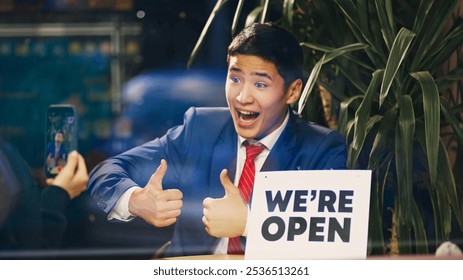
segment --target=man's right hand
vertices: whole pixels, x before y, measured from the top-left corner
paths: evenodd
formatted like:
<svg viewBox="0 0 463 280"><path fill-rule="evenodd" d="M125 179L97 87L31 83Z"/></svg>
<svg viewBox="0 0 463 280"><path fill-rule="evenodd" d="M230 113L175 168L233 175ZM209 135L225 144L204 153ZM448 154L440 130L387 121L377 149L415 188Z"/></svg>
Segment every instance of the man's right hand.
<svg viewBox="0 0 463 280"><path fill-rule="evenodd" d="M132 194L129 201L129 211L134 215L141 217L148 223L158 227L165 227L174 224L181 212L181 208L183 204L182 199L183 195L181 191L177 189L171 189L163 190L162 185L162 180L167 170L167 163L165 160L161 160L161 164L152 176L147 184L144 188L135 190Z"/></svg>

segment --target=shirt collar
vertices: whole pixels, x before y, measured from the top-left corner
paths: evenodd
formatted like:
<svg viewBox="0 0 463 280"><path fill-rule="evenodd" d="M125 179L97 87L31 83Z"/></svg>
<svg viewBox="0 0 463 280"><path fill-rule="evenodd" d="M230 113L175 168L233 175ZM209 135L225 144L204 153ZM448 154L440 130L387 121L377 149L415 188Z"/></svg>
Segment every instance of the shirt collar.
<svg viewBox="0 0 463 280"><path fill-rule="evenodd" d="M271 133L260 140L258 142L265 146L268 150L271 150L283 131L287 124L289 119L289 111L288 111L282 124L276 129ZM238 134L240 146L241 145L243 145L244 141L246 141L247 140L239 135ZM251 139L250 141L251 143L255 141L256 140Z"/></svg>

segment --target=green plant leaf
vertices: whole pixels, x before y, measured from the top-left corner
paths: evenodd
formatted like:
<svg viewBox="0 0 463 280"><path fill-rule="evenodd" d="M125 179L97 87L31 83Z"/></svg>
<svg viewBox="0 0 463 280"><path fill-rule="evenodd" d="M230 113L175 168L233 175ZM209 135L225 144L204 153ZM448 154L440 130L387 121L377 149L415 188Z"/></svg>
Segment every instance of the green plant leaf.
<svg viewBox="0 0 463 280"><path fill-rule="evenodd" d="M362 60L360 60L356 57L351 55L350 52L358 50L363 50L369 47L367 46L369 45L358 43L350 44L343 47L337 49L317 44L315 44L307 42L304 42L300 44L302 47L306 47L311 49L314 50L326 53L339 51L343 51L344 52L342 56L351 62L352 62L358 65L368 71L372 72L376 70L369 64Z"/></svg>
<svg viewBox="0 0 463 280"><path fill-rule="evenodd" d="M313 68L304 88L301 96L298 103L298 114L301 114L304 108L306 102L310 93L312 92L314 85L315 85L319 75L321 69L323 64L325 63L325 59L326 55L323 55L323 56L320 61L317 62Z"/></svg>
<svg viewBox="0 0 463 280"><path fill-rule="evenodd" d="M350 44L339 48L332 48L305 42L300 44L303 47L307 47L316 50L321 51L326 53L326 55L324 59L324 64L330 62L340 56L348 57L349 52L351 52L368 48L368 45L359 43ZM371 67L365 64L358 64L364 66L366 67L364 68L368 68L372 70ZM354 63L356 59L356 58L350 57L350 58Z"/></svg>
<svg viewBox="0 0 463 280"><path fill-rule="evenodd" d="M403 213L405 207L400 200L400 197L395 197L394 199L395 205L395 209L394 213L396 222L397 237L399 241L398 246L399 244L399 250L400 254L408 255L412 254L411 243L411 230L412 226L410 221L406 222L400 213ZM408 208L411 208L411 205L408 205ZM408 215L412 215L410 211Z"/></svg>
<svg viewBox="0 0 463 280"><path fill-rule="evenodd" d="M436 81L438 86L439 92L443 92L447 90L451 89L451 87L455 85L455 83L460 81L463 80L463 68L455 68L446 74L445 76L437 78Z"/></svg>
<svg viewBox="0 0 463 280"><path fill-rule="evenodd" d="M347 142L349 138L350 139L352 133L354 122L354 120L352 119L350 120L348 120L347 123L345 131L346 131L345 134L347 137L346 136L346 140Z"/></svg>
<svg viewBox="0 0 463 280"><path fill-rule="evenodd" d="M306 47L315 50L327 53L333 53L333 58L327 59L325 59L325 63L339 56L344 55L349 52L360 50L362 50L368 48L368 45L360 43L355 43L346 45L342 47L336 48L334 48L317 44L315 44L308 42L303 42L299 44L303 47Z"/></svg>
<svg viewBox="0 0 463 280"><path fill-rule="evenodd" d="M231 33L233 38L235 36L238 23L242 10L245 0L239 0L235 12L232 24Z"/></svg>
<svg viewBox="0 0 463 280"><path fill-rule="evenodd" d="M463 104L458 104L454 106L453 109L455 112L462 112L463 110Z"/></svg>
<svg viewBox="0 0 463 280"><path fill-rule="evenodd" d="M214 19L223 6L228 0L217 0L217 1L210 15L209 16L207 21L201 33L191 54L187 63L187 67L190 68L200 49L202 45L210 27Z"/></svg>
<svg viewBox="0 0 463 280"><path fill-rule="evenodd" d="M382 35L385 43L389 51L391 48L396 34L395 33L396 28L395 26L391 2L390 0L377 0L375 1L378 17L380 22Z"/></svg>
<svg viewBox="0 0 463 280"><path fill-rule="evenodd" d="M441 66L447 61L451 58L451 56L456 54L455 51L462 45L463 41L463 25L457 25L448 33L439 40L436 47L430 50L430 54L426 57L424 62L426 66L430 71L437 72L442 71Z"/></svg>
<svg viewBox="0 0 463 280"><path fill-rule="evenodd" d="M380 94L380 103L380 108L389 93L389 90L402 63L407 54L407 52L413 39L415 36L415 34L405 28L401 28L397 35L395 39L390 53L387 62L385 69L383 80L381 87Z"/></svg>
<svg viewBox="0 0 463 280"><path fill-rule="evenodd" d="M334 49L325 46L309 43L303 42L301 46L320 51L325 52L326 56L324 60L324 64L332 61L338 57L344 57L353 62L367 69L368 72L374 70L368 64L362 63L356 58L350 55L350 52L367 49L369 47L367 45L358 43L346 45L346 46ZM346 65L346 66L342 63L334 62L347 79L358 89L362 92L366 92L366 85L364 85L364 79L358 76L359 71L353 71L354 65L350 64Z"/></svg>
<svg viewBox="0 0 463 280"><path fill-rule="evenodd" d="M341 11L349 22L353 23L355 27L359 32L363 29L358 25L365 21L360 20L358 17L357 8L353 1L349 0L334 0L334 1L340 9Z"/></svg>
<svg viewBox="0 0 463 280"><path fill-rule="evenodd" d="M411 76L418 80L421 86L423 97L423 106L425 130L426 148L426 152L431 183L431 184L435 185L437 170L437 166L440 132L440 102L438 88L433 78L430 73L426 71L411 73Z"/></svg>
<svg viewBox="0 0 463 280"><path fill-rule="evenodd" d="M433 1L431 9L426 18L424 29L420 30L416 41L417 49L413 57L413 61L410 69L413 71L417 71L421 69L428 69L426 62L432 52L431 50L442 37L442 32L451 18L456 6L459 2L459 0L449 0L445 1Z"/></svg>
<svg viewBox="0 0 463 280"><path fill-rule="evenodd" d="M451 108L448 102L445 98L441 98L440 101L441 109L447 121L451 126L459 142L459 144L463 146L463 130L461 125L461 121L457 118L455 114Z"/></svg>
<svg viewBox="0 0 463 280"><path fill-rule="evenodd" d="M441 182L443 180L437 179L434 184L427 180L425 182L429 184L428 189L433 211L435 232L435 237L436 241L440 243L444 240L445 233L444 232L444 221L445 217L444 214L448 213L448 209L443 212L442 210L444 207L447 208L447 203L445 202L446 196L442 191L443 188ZM426 149L426 142L425 133L424 122L420 120L417 120L415 130L416 138L422 149L418 151L425 153ZM423 177L423 174L416 174L415 176ZM429 174L429 166L425 172ZM426 178L429 176L425 176Z"/></svg>
<svg viewBox="0 0 463 280"><path fill-rule="evenodd" d="M415 17L415 21L413 25L412 31L416 34L420 33L422 28L431 8L434 1L435 0L421 0L420 3L418 10Z"/></svg>
<svg viewBox="0 0 463 280"><path fill-rule="evenodd" d="M366 48L366 45L362 44L353 44L349 45L336 49L332 50L329 52L324 54L320 60L315 64L307 81L301 95L298 105L298 114L300 114L303 110L307 100L309 96L313 90L313 88L316 83L318 79L319 74L323 65L332 60L336 58L345 54L346 52L358 50ZM300 45L307 47L314 46L308 43L303 43Z"/></svg>
<svg viewBox="0 0 463 280"><path fill-rule="evenodd" d="M369 35L367 30L362 29L363 16L359 17L357 7L351 0L334 0L334 1L346 19L347 24L349 27L352 33L360 43L365 43L370 47L365 50L366 55L370 58L371 61L377 62L377 60L382 58L381 52L377 50L377 45L371 39ZM359 10L362 11L362 9Z"/></svg>
<svg viewBox="0 0 463 280"><path fill-rule="evenodd" d="M352 102L363 98L363 95L359 95L351 97L350 97L344 100L340 103L340 108L339 119L340 121L338 125L338 130L345 136L346 140L347 141L349 137L350 132L349 134L350 129L349 124L350 122L350 125L353 125L353 120L349 120L349 108Z"/></svg>
<svg viewBox="0 0 463 280"><path fill-rule="evenodd" d="M324 81L323 80L319 80L320 87L321 86L322 86L327 89L328 92L330 92L335 100L335 101L339 102L339 100L344 100L348 98L344 93L339 87L339 83L332 84ZM335 106L332 106L332 109L336 109Z"/></svg>
<svg viewBox="0 0 463 280"><path fill-rule="evenodd" d="M246 18L245 25L245 27L247 27L253 24L260 21L259 19L261 16L263 11L263 7L262 6L258 6L251 11Z"/></svg>
<svg viewBox="0 0 463 280"><path fill-rule="evenodd" d="M370 201L369 227L368 242L368 255L383 255L385 250L384 242L383 227L383 218L382 214L383 208L383 199L384 187L386 180L381 180L382 174L378 174L380 173L379 167L378 169L372 170L372 179ZM384 164L389 167L391 163L390 157L388 160L383 161ZM388 173L388 167L387 169L386 173Z"/></svg>
<svg viewBox="0 0 463 280"><path fill-rule="evenodd" d="M366 92L363 100L355 114L354 132L353 137L352 144L352 151L349 155L348 162L348 166L352 167L356 161L362 149L366 136L368 132L367 128L367 124L370 119L370 115L372 104L381 80L383 76L384 72L383 70L378 70L373 73L371 82Z"/></svg>
<svg viewBox="0 0 463 280"><path fill-rule="evenodd" d="M380 174L379 179L383 178L380 187L381 187L378 191L378 197L380 205L380 209L384 209L384 194L388 181L389 175L390 177L390 170L392 162L392 157L393 157L392 153L388 153L383 159L383 160L378 167L377 172Z"/></svg>
<svg viewBox="0 0 463 280"><path fill-rule="evenodd" d="M413 228L413 232L415 237L416 251L417 254L425 255L429 254L428 247L428 243L425 228L423 221L423 218L419 210L415 200L411 200L411 220Z"/></svg>
<svg viewBox="0 0 463 280"><path fill-rule="evenodd" d="M439 216L436 215L436 219L439 221L440 227L436 227L436 231L440 230L439 234L436 233L436 241L440 243L444 241L449 240L451 236L452 224L452 204L449 200L449 194L447 194L447 190L446 181L438 174L437 186L436 188L438 195L437 194L438 200L438 211ZM458 213L455 215L459 215Z"/></svg>
<svg viewBox="0 0 463 280"><path fill-rule="evenodd" d="M355 91L360 91L361 93L365 93L367 89L367 85L365 83L365 78L358 72L360 71L355 71L352 69L359 69L352 64L348 65L350 64L338 63L336 62L334 63L342 74L350 83L352 85L358 90Z"/></svg>
<svg viewBox="0 0 463 280"><path fill-rule="evenodd" d="M360 148L355 147L352 143L349 148L348 159L348 168L352 168L353 169L357 168L358 164L356 164L360 154L362 151L363 147L363 143L362 143ZM363 136L364 138L363 142L365 142L365 136L369 134L371 130L378 122L382 121L383 117L382 115L373 115L375 116L367 117L367 122L365 128L365 132ZM359 131L355 131L355 126L357 122L356 123L355 118L352 122L354 127L354 132L353 134L355 138L355 133Z"/></svg>
<svg viewBox="0 0 463 280"><path fill-rule="evenodd" d="M265 22L267 18L268 8L269 10L269 4L270 0L264 0L263 9L260 23L265 23Z"/></svg>
<svg viewBox="0 0 463 280"><path fill-rule="evenodd" d="M356 0L355 7L356 17L357 21L356 22L360 31L364 34L368 34L368 37L370 37L369 26L370 23L369 18L369 5L368 1L371 1L369 0Z"/></svg>
<svg viewBox="0 0 463 280"><path fill-rule="evenodd" d="M394 140L394 136L393 131L396 125L397 111L397 107L393 107L386 112L376 133L372 146L369 157L368 165L368 169L376 170L380 167L383 160L389 156L392 145Z"/></svg>
<svg viewBox="0 0 463 280"><path fill-rule="evenodd" d="M415 118L412 100L407 94L399 97L399 117L395 137L395 153L396 169L398 188L398 197L401 207L398 214L403 222L409 225L411 224L411 204L413 199L412 194L412 176L413 144L415 125Z"/></svg>
<svg viewBox="0 0 463 280"><path fill-rule="evenodd" d="M445 187L445 193L448 197L447 201L451 206L455 215L456 219L460 225L460 229L463 229L463 223L460 209L460 205L458 199L458 195L455 183L453 174L451 169L451 165L449 160L447 151L445 145L440 141L439 149L438 170L439 178L442 178L443 187Z"/></svg>
<svg viewBox="0 0 463 280"><path fill-rule="evenodd" d="M294 4L295 0L284 0L283 3L283 16L282 14L284 24L288 29L292 29L293 27L294 6Z"/></svg>

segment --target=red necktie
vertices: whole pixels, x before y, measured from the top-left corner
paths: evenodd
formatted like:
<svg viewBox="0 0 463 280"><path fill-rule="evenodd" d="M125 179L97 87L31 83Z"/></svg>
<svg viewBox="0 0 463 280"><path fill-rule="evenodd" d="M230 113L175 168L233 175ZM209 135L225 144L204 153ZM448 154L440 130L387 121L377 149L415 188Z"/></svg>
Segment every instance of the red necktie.
<svg viewBox="0 0 463 280"><path fill-rule="evenodd" d="M255 175L255 164L254 160L266 147L262 145L259 146L246 144L246 158L241 176L239 182L238 187L243 198L248 204L251 196ZM243 254L244 251L240 242L240 237L229 238L228 249L228 254Z"/></svg>

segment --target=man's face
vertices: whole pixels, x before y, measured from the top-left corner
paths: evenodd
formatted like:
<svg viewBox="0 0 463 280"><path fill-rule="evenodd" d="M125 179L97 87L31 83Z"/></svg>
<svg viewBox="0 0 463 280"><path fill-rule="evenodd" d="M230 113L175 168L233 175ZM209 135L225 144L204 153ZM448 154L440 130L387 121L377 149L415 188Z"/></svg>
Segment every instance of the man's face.
<svg viewBox="0 0 463 280"><path fill-rule="evenodd" d="M63 141L63 134L61 133L57 133L55 136L55 142L59 144L61 144Z"/></svg>
<svg viewBox="0 0 463 280"><path fill-rule="evenodd" d="M236 131L241 136L247 139L260 139L271 133L283 123L287 110L287 105L295 101L291 94L286 94L284 87L284 81L278 72L274 64L264 60L259 57L250 55L237 55L230 57L229 61L226 85L226 95L228 106L230 110Z"/></svg>

